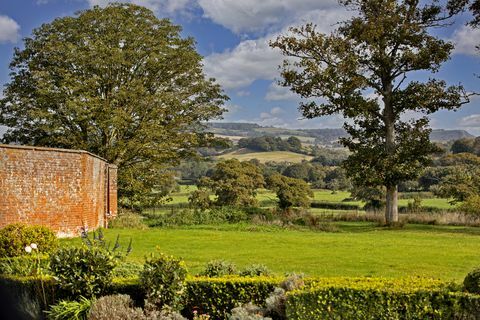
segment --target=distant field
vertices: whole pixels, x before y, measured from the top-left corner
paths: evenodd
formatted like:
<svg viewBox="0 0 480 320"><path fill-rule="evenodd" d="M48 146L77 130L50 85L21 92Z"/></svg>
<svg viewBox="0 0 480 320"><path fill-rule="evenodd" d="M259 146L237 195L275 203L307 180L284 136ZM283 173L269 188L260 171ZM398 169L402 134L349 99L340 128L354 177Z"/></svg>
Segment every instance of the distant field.
<svg viewBox="0 0 480 320"><path fill-rule="evenodd" d="M259 152L246 152L242 149L222 155L218 156L219 159L230 159L235 158L241 161L247 161L253 159L257 159L263 163L271 161L280 162L285 162L298 163L304 160L310 161L314 157L310 156L286 151Z"/></svg>
<svg viewBox="0 0 480 320"><path fill-rule="evenodd" d="M145 257L152 252L164 252L184 259L192 275L199 272L208 260L221 259L232 261L240 267L255 263L265 264L278 275L288 272L298 272L313 276L376 276L389 277L422 276L461 281L468 272L480 265L480 228L419 225L409 225L404 229L394 230L378 227L370 223L334 223L339 232L322 232L306 230L293 230L270 226L258 226L245 224L187 227L179 228L153 228L146 230L118 229L109 229L105 231L107 240L114 241L118 233L124 246L131 237L133 250L127 260L143 262ZM80 244L80 239L61 239L63 243Z"/></svg>

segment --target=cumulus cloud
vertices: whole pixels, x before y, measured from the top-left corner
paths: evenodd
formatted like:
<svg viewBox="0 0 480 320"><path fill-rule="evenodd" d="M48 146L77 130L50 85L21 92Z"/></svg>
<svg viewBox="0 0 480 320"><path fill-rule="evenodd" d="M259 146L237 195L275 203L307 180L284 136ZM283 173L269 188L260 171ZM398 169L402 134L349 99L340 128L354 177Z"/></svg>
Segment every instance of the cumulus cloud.
<svg viewBox="0 0 480 320"><path fill-rule="evenodd" d="M18 40L20 36L19 31L20 33L20 27L16 21L9 17L4 15L0 15L0 43L16 43Z"/></svg>
<svg viewBox="0 0 480 320"><path fill-rule="evenodd" d="M126 2L135 4L146 7L158 13L173 14L173 13L186 10L194 4L193 0L87 0L91 7L97 5L103 7L110 3L119 2L124 3Z"/></svg>
<svg viewBox="0 0 480 320"><path fill-rule="evenodd" d="M459 121L459 125L466 128L476 128L476 129L480 128L480 114L471 114L473 115L466 116L460 119Z"/></svg>
<svg viewBox="0 0 480 320"><path fill-rule="evenodd" d="M454 53L459 54L476 55L480 52L476 48L480 42L480 29L474 29L468 26L462 26L454 32L451 41L453 41L455 45Z"/></svg>
<svg viewBox="0 0 480 320"><path fill-rule="evenodd" d="M336 0L326 0L322 1L314 0L264 0L260 1L256 0L198 0L198 4L204 10L204 15L213 21L231 30L236 33L249 32L261 32L267 30L278 30L282 27L293 22L305 14L314 10L324 10L339 6Z"/></svg>
<svg viewBox="0 0 480 320"><path fill-rule="evenodd" d="M268 101L294 100L299 100L300 96L290 90L289 88L278 85L276 82L272 82L269 87L265 96L265 99Z"/></svg>
<svg viewBox="0 0 480 320"><path fill-rule="evenodd" d="M256 80L272 80L279 76L278 67L284 59L279 50L274 49L269 46L270 41L276 39L278 35L287 33L289 26L285 26L280 32L271 34L254 40L245 40L239 43L235 48L227 50L221 53L215 53L208 56L204 59L205 71L209 76L216 78L221 85L228 89L247 87ZM345 19L349 14L343 9L338 7L330 10L316 10L305 14L300 18L293 25L303 24L309 21L317 24L318 31L323 32L329 32L334 28L336 23Z"/></svg>

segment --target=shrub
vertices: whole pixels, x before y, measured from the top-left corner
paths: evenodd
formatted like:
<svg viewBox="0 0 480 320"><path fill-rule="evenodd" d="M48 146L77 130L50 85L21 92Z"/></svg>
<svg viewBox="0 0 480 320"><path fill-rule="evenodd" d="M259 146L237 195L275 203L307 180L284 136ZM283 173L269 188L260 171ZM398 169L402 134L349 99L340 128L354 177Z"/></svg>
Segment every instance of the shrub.
<svg viewBox="0 0 480 320"><path fill-rule="evenodd" d="M286 292L296 290L302 288L304 285L303 277L301 275L293 274L290 275L283 281L280 284L269 296L266 300L266 314L272 317L277 320L286 319L286 301L287 299Z"/></svg>
<svg viewBox="0 0 480 320"><path fill-rule="evenodd" d="M0 257L11 257L20 256L26 254L25 247L33 243L37 244L38 251L42 253L49 253L56 249L58 245L58 241L55 235L55 233L48 228L43 226L29 226L19 223L11 224L1 229L0 230Z"/></svg>
<svg viewBox="0 0 480 320"><path fill-rule="evenodd" d="M196 278L188 280L186 290L186 304L184 308L185 315L190 318L193 316L192 311L196 310L200 314L208 314L214 319L227 319L233 308L251 302L257 306L264 307L266 299L280 281L278 279L267 277L243 278L245 277L227 277L225 278Z"/></svg>
<svg viewBox="0 0 480 320"><path fill-rule="evenodd" d="M205 210L211 207L212 203L209 192L205 190L194 190L188 198L189 203L191 207L202 210Z"/></svg>
<svg viewBox="0 0 480 320"><path fill-rule="evenodd" d="M232 313L231 314L228 318L228 320L271 320L271 318L265 318L263 315L264 310L261 308L252 304L253 303L248 303L248 304L232 309Z"/></svg>
<svg viewBox="0 0 480 320"><path fill-rule="evenodd" d="M269 276L271 273L267 266L266 266L262 264L254 264L247 266L244 270L240 272L240 276L250 277L263 276Z"/></svg>
<svg viewBox="0 0 480 320"><path fill-rule="evenodd" d="M143 230L148 228L143 221L143 217L129 210L123 209L117 217L109 221L109 227L117 229L138 229Z"/></svg>
<svg viewBox="0 0 480 320"><path fill-rule="evenodd" d="M21 276L25 276L34 275L38 274L39 268L40 268L43 275L49 272L49 264L50 260L47 255L41 255L37 256L29 255L28 256L10 257L0 259L0 274L4 274Z"/></svg>
<svg viewBox="0 0 480 320"><path fill-rule="evenodd" d="M306 290L290 292L287 296L286 313L288 319L386 319L474 319L480 310L479 308L480 296L468 296L450 292L450 288L444 283L435 280L423 279L398 279L392 280L369 278L330 278L314 284Z"/></svg>
<svg viewBox="0 0 480 320"><path fill-rule="evenodd" d="M86 320L92 303L91 301L83 297L81 297L79 301L69 301L63 300L56 304L51 307L49 311L46 312L48 320Z"/></svg>
<svg viewBox="0 0 480 320"><path fill-rule="evenodd" d="M463 284L466 291L471 293L480 294L480 268L475 269L469 273L467 275L464 280Z"/></svg>
<svg viewBox="0 0 480 320"><path fill-rule="evenodd" d="M161 308L167 305L175 309L180 308L183 301L183 297L185 286L185 279L187 274L187 270L184 262L171 256L161 254L157 257L152 257L146 261L143 271L141 273L140 278L141 284L146 294L147 301Z"/></svg>
<svg viewBox="0 0 480 320"><path fill-rule="evenodd" d="M206 264L205 269L201 274L202 276L211 277L221 277L227 275L232 275L236 273L236 267L234 263L228 261L222 260L213 260L211 261L210 261Z"/></svg>
<svg viewBox="0 0 480 320"><path fill-rule="evenodd" d="M52 254L50 264L51 270L61 289L74 296L81 295L87 297L91 297L103 293L111 282L114 269L117 263L116 259L111 253L104 249L95 247L91 248L82 247L80 248L64 248L59 250Z"/></svg>
<svg viewBox="0 0 480 320"><path fill-rule="evenodd" d="M118 294L116 295L110 295L102 297L95 301L92 305L89 313L88 320L143 320L145 317L142 309L138 308L134 308L133 300L127 295Z"/></svg>
<svg viewBox="0 0 480 320"><path fill-rule="evenodd" d="M113 271L113 277L118 278L129 278L138 277L141 272L143 269L143 265L135 263L129 262L120 262L115 268Z"/></svg>

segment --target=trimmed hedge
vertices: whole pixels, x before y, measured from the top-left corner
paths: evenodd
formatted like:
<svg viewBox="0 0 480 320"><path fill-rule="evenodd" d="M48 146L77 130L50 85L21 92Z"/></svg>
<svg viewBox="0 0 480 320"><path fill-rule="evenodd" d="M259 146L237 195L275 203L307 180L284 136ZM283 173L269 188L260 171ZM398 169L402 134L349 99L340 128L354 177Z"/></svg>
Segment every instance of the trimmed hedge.
<svg viewBox="0 0 480 320"><path fill-rule="evenodd" d="M287 319L304 320L319 319L480 319L480 296L461 292L460 287L437 280L418 278L387 279L377 278L318 278L305 280L305 288L287 293ZM271 277L257 277L247 278L233 276L220 278L207 278L203 277L187 278L185 293L186 293L182 314L191 318L195 309L200 314L205 313L210 315L212 319L225 319L234 307L250 302L260 306L265 306L265 300L283 279ZM39 279L30 277L1 277L0 286L6 286L11 294L21 298L25 292L29 294L31 298L41 302L41 288ZM140 306L143 302L145 295L137 278L115 279L107 294L128 294ZM43 282L47 297L47 304L52 304L62 298L52 278L44 278Z"/></svg>
<svg viewBox="0 0 480 320"><path fill-rule="evenodd" d="M283 279L267 277L250 277L246 278L232 276L234 277L214 278L192 278L187 281L186 295L187 299L184 308L184 316L193 317L193 311L197 310L199 314L206 314L210 315L211 319L226 319L231 310L237 306L251 302L256 305L261 306L265 306L265 301L276 286L278 286Z"/></svg>
<svg viewBox="0 0 480 320"><path fill-rule="evenodd" d="M451 291L451 287L446 283L435 280L415 278L408 279L342 278L333 278L314 283L309 289L294 291L288 294L286 309L288 319L300 320L323 319L428 319L478 319L480 312L480 296Z"/></svg>
<svg viewBox="0 0 480 320"><path fill-rule="evenodd" d="M363 208L360 205L356 204L343 203L337 202L330 202L316 201L312 201L310 206L313 208L329 209L336 210L359 210Z"/></svg>

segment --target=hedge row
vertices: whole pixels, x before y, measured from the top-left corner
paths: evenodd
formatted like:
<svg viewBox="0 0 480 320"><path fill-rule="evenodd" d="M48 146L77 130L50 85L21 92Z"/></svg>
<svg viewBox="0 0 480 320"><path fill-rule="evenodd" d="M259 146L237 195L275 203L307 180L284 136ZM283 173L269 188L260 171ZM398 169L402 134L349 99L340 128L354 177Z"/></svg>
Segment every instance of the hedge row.
<svg viewBox="0 0 480 320"><path fill-rule="evenodd" d="M480 319L480 296L451 291L453 288L447 284L439 281L424 279L400 279L396 280L378 279L344 279L328 279L315 283L308 289L292 292L288 294L286 309L288 319L296 320L327 319L406 319Z"/></svg>
<svg viewBox="0 0 480 320"><path fill-rule="evenodd" d="M458 288L441 281L419 278L397 279L365 278L320 278L306 280L304 289L290 292L287 296L287 318L296 320L327 319L480 319L480 296L460 292ZM230 310L236 306L250 302L263 307L265 300L282 279L269 277L259 277L245 278L233 276L221 278L188 278L186 289L186 297L183 314L191 317L194 310L211 315L211 319L225 319ZM26 296L43 305L41 282L38 278L24 277L2 277L0 281L0 286L7 288L12 295L18 298L19 308ZM137 279L115 279L108 293L122 293L130 295L140 306L143 302L144 294ZM52 278L43 278L43 284L47 305L62 298L62 293L58 291Z"/></svg>
<svg viewBox="0 0 480 320"><path fill-rule="evenodd" d="M316 201L312 201L311 203L311 207L314 208L328 209L337 210L360 210L361 206L357 204L353 204L337 202L330 202Z"/></svg>

